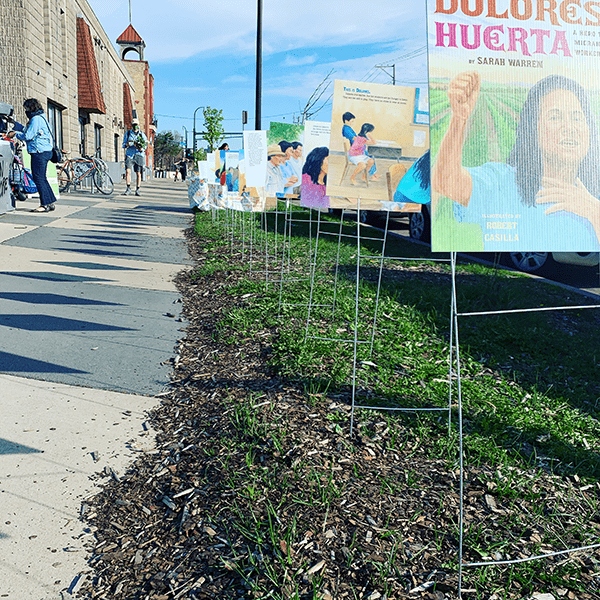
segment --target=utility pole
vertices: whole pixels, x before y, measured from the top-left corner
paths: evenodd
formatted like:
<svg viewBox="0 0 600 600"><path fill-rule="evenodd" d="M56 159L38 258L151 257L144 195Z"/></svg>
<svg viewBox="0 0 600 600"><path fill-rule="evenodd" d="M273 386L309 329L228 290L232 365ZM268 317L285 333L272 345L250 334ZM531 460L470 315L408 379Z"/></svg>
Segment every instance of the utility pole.
<svg viewBox="0 0 600 600"><path fill-rule="evenodd" d="M395 85L396 81L396 66L397 65L394 64L390 65L375 65L375 67L380 69L382 70L392 78L392 85ZM392 73L390 73L385 69L389 69L390 68L392 69Z"/></svg>
<svg viewBox="0 0 600 600"><path fill-rule="evenodd" d="M262 91L262 22L263 0L257 0L257 35L256 58L256 86L255 109L255 130L261 130L261 113Z"/></svg>

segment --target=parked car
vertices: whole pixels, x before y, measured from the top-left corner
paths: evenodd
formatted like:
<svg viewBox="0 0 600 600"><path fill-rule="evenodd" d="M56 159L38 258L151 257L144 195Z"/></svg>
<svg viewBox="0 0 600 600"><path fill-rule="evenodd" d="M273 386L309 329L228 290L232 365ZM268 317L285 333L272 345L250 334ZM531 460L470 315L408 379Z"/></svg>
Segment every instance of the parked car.
<svg viewBox="0 0 600 600"><path fill-rule="evenodd" d="M597 268L600 262L600 254L595 252L513 252L511 253L502 253L504 263L519 270L532 274L551 271L553 267L557 267L555 263ZM409 230L411 239L427 242L431 242L431 228L430 205L423 205L421 212L409 214Z"/></svg>

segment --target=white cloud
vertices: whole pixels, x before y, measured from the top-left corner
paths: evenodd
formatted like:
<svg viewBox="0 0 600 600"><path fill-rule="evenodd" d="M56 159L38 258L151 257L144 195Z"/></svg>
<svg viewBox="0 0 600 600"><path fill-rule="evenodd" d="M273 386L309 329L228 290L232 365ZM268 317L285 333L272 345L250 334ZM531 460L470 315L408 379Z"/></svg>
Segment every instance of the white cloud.
<svg viewBox="0 0 600 600"><path fill-rule="evenodd" d="M176 87L171 87L172 91L180 93L191 93L195 94L201 92L207 92L212 90L212 88L208 87L188 86L190 87L181 86Z"/></svg>
<svg viewBox="0 0 600 600"><path fill-rule="evenodd" d="M385 0L371 0L366 6L363 0L306 0L300 3L295 0L265 0L263 16L263 48L266 53L271 48L278 52L308 47L362 44L397 39L407 20L416 18L424 21L425 3L402 2ZM225 0L210 3L197 0L172 0L167 4L162 0L133 0L132 23L147 45L146 56L149 61L182 59L203 53L236 53L241 56L254 54L255 49L256 21L256 0ZM111 39L115 40L128 25L128 0L88 0Z"/></svg>
<svg viewBox="0 0 600 600"><path fill-rule="evenodd" d="M252 80L248 77L239 75L232 75L222 80L221 84L234 83L247 83L251 81Z"/></svg>
<svg viewBox="0 0 600 600"><path fill-rule="evenodd" d="M358 58L319 64L309 71L285 71L278 77L271 77L268 81L264 93L270 96L277 96L287 103L297 98L297 102L291 105L300 113L306 102L313 92L331 69L335 70L331 78L354 81L366 81L387 84L392 84L391 77L379 69L373 67L377 64L391 64L396 61L396 85L404 85L413 87L426 85L427 77L427 54L423 51L413 58L401 61L396 60L414 50L417 44L413 43L400 44L384 53ZM330 117L331 107L330 101L317 116L326 120ZM333 92L333 82L318 105L325 103ZM424 43L424 38L421 42L421 48Z"/></svg>
<svg viewBox="0 0 600 600"><path fill-rule="evenodd" d="M297 56L293 54L288 54L283 62L283 66L288 67L292 67L310 65L315 63L318 58L316 54L305 56Z"/></svg>

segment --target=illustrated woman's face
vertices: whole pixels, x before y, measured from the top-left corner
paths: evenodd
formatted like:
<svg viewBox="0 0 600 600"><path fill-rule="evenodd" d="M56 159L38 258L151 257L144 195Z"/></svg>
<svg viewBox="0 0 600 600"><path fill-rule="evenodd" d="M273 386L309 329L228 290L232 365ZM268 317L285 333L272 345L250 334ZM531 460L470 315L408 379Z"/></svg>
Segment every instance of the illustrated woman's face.
<svg viewBox="0 0 600 600"><path fill-rule="evenodd" d="M571 91L557 89L544 97L541 102L538 123L538 134L539 144L545 159L567 163L581 162L588 152L590 143L590 136L589 127L579 99Z"/></svg>
<svg viewBox="0 0 600 600"><path fill-rule="evenodd" d="M321 168L321 172L325 174L329 173L328 172L328 161L329 157L327 155L323 160Z"/></svg>

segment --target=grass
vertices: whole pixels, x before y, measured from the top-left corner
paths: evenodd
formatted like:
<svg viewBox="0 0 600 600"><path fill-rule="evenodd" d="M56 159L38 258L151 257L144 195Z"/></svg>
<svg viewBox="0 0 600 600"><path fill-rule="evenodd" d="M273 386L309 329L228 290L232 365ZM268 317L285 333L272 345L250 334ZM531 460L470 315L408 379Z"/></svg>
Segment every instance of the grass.
<svg viewBox="0 0 600 600"><path fill-rule="evenodd" d="M500 525L506 536L498 540L497 529L472 521L468 510L464 544L477 556L506 555L510 544L539 527L539 546L548 545L563 549L560 530L576 531L582 545L597 539L596 496L585 496L589 509L576 516L547 512L547 491L537 482L542 473L554 475L557 482L573 480L600 488L600 400L598 314L594 309L463 318L460 324L466 462L479 472L479 483L506 506ZM336 240L321 238L311 316L305 338L306 310L298 301L308 299L309 282L305 280L269 284L257 276L245 278L227 289L229 294L250 299L229 310L219 327L223 341L234 344L272 332L269 360L272 370L304 387L309 407L348 397L352 373L352 343L329 342L318 338L344 338L350 341L354 337L355 245L347 238L339 248ZM372 354L369 343L359 346L357 384L360 400L384 407L445 407L448 402L448 383L450 269L446 263L423 263L429 253L402 240L388 241L387 255L416 258L412 261L385 264ZM517 274L466 262L457 266L458 306L461 312L585 304L586 300L563 290ZM378 435L373 418L388 430L387 451L405 453L427 440L426 455L442 457L450 470L456 467L456 430L450 431L443 413L401 414L358 410L358 428L364 439ZM251 401L234 407L230 417L248 456L248 468L255 466L254 450L271 446L281 453L286 435L282 423L259 421ZM544 570L534 563L509 568L508 580L515 589L567 587L578 591L576 561L565 561L562 566ZM281 492L290 502L326 508L343 494L330 475L300 462L293 466L296 478L303 471L307 488ZM366 240L361 252L375 257L364 260L361 273L358 339L370 340L375 304L379 242ZM260 551L266 541L273 547L298 543L296 523L282 524L272 509L246 527ZM288 249L291 269L305 275L310 244L307 225L297 224ZM511 597L495 585L500 569L491 567L466 574L469 585L485 591L476 595L482 598L494 590L500 598ZM408 470L403 480L380 478L380 494L394 494L399 486L419 489L428 484ZM224 244L208 214L197 214L196 233L217 247ZM237 565L251 587L257 569L266 568L272 579L280 576L253 554ZM273 472L253 471L258 484L246 485L243 496L254 503L261 487L268 486ZM246 268L247 264L218 259L204 265L205 273ZM373 578L384 583L393 572L392 560L374 566ZM255 243L273 242L274 219L269 215L270 234L257 228ZM348 418L345 412L334 412L330 414L331 425L341 431ZM335 311L333 315L333 268L339 252L340 269L336 287ZM297 597L299 587L291 583L287 574L288 597ZM357 225L345 222L343 231L351 236ZM523 502L532 507L522 526ZM285 573L286 556L277 557ZM352 561L353 542L349 544L348 561Z"/></svg>

